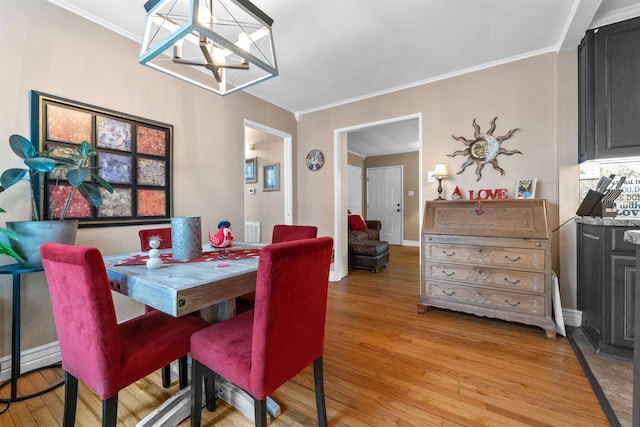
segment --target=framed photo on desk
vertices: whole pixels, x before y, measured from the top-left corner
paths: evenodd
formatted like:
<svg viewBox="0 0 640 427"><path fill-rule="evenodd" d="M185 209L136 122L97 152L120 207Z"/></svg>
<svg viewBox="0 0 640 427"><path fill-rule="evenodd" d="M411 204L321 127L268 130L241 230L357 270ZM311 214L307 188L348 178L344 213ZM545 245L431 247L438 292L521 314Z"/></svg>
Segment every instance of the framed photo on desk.
<svg viewBox="0 0 640 427"><path fill-rule="evenodd" d="M516 198L521 199L528 199L535 198L535 192L536 188L537 180L536 178L530 178L528 179L520 179L517 181L516 192L517 190Z"/></svg>

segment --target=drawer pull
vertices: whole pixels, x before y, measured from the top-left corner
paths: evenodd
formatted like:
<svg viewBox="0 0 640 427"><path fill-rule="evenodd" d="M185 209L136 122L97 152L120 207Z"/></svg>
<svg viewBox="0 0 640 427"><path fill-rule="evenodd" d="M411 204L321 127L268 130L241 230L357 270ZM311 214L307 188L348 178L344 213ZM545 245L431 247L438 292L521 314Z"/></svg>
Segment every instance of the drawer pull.
<svg viewBox="0 0 640 427"><path fill-rule="evenodd" d="M515 307L521 304L521 302L516 300L516 301L512 303L512 302L507 299L505 299L504 302L509 305L513 307Z"/></svg>
<svg viewBox="0 0 640 427"><path fill-rule="evenodd" d="M445 256L450 257L456 254L456 252L455 251L449 252L448 252L445 250L442 251L442 252Z"/></svg>
<svg viewBox="0 0 640 427"><path fill-rule="evenodd" d="M520 258L522 257L518 256L514 257L516 258L511 258L507 255L506 254L504 258L508 260L514 262L516 262L522 259Z"/></svg>
<svg viewBox="0 0 640 427"><path fill-rule="evenodd" d="M453 272L449 273L444 270L442 270L442 274L447 275L445 276L451 277L455 275L455 272Z"/></svg>
<svg viewBox="0 0 640 427"><path fill-rule="evenodd" d="M521 280L517 279L514 281L509 280L509 278L505 277L504 280L505 281L510 284L514 285L520 283L520 281Z"/></svg>
<svg viewBox="0 0 640 427"><path fill-rule="evenodd" d="M452 296L456 294L456 293L457 292L453 291L442 290L443 293L448 296Z"/></svg>

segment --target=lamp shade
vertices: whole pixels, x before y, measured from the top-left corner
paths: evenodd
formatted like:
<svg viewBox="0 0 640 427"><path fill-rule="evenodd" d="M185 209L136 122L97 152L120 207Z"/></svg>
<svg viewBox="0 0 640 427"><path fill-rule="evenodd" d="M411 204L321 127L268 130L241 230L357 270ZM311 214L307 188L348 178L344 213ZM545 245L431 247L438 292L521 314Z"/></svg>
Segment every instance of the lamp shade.
<svg viewBox="0 0 640 427"><path fill-rule="evenodd" d="M436 164L434 172L435 177L438 178L447 178L448 176L448 172L445 164L443 163L438 163L440 164Z"/></svg>
<svg viewBox="0 0 640 427"><path fill-rule="evenodd" d="M140 63L218 94L227 95L278 75L271 28L273 20L248 0L149 0L145 5L147 16L139 60Z"/></svg>

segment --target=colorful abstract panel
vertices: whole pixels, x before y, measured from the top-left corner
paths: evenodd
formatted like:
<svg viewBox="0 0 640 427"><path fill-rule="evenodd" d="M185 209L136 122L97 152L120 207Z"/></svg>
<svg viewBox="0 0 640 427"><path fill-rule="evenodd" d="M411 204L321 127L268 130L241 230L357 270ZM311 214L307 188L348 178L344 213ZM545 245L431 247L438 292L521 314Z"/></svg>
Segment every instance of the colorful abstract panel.
<svg viewBox="0 0 640 427"><path fill-rule="evenodd" d="M97 173L108 182L119 184L131 184L132 180L132 157L128 155L122 155L99 152L97 156Z"/></svg>
<svg viewBox="0 0 640 427"><path fill-rule="evenodd" d="M89 113L68 108L61 107L49 103L46 107L47 120L46 137L47 140L73 143L78 144L84 141L92 142L92 115Z"/></svg>
<svg viewBox="0 0 640 427"><path fill-rule="evenodd" d="M68 195L72 187L68 185L61 185L49 184L48 187L49 213L49 219L59 219L66 201ZM89 204L81 195L78 191L75 191L69 209L67 213L66 218L70 219L75 218L91 218L91 208Z"/></svg>
<svg viewBox="0 0 640 427"><path fill-rule="evenodd" d="M164 187L166 184L166 163L165 161L142 158L139 158L137 168L137 185L143 185L160 186Z"/></svg>
<svg viewBox="0 0 640 427"><path fill-rule="evenodd" d="M131 141L131 124L121 121L100 116L96 116L97 138L97 146L100 147L123 151L131 151L132 142Z"/></svg>
<svg viewBox="0 0 640 427"><path fill-rule="evenodd" d="M166 207L166 194L164 190L138 190L137 205L138 209L137 216L167 216Z"/></svg>
<svg viewBox="0 0 640 427"><path fill-rule="evenodd" d="M47 153L60 162L54 171L42 174L42 185L38 190L39 199L36 208L42 219L59 219L62 211L66 211L66 217L80 220L83 227L106 224L121 225L164 223L171 217L172 184L171 179L173 126L166 124L58 97L31 90L32 138L39 143L36 149ZM83 198L81 193L73 189L67 180L70 175L69 169L85 168L89 171L83 191L100 191L101 197L100 206L93 206ZM83 141L87 141L89 147L88 156L80 159L78 149ZM105 190L100 183L110 183L113 188L112 194ZM68 194L74 196L64 208Z"/></svg>
<svg viewBox="0 0 640 427"><path fill-rule="evenodd" d="M98 210L98 217L128 217L132 216L132 190L127 188L114 188L113 194L108 192L101 187L100 190L102 197L102 202Z"/></svg>
<svg viewBox="0 0 640 427"><path fill-rule="evenodd" d="M137 126L137 152L140 153L164 157L166 152L166 131L141 126Z"/></svg>

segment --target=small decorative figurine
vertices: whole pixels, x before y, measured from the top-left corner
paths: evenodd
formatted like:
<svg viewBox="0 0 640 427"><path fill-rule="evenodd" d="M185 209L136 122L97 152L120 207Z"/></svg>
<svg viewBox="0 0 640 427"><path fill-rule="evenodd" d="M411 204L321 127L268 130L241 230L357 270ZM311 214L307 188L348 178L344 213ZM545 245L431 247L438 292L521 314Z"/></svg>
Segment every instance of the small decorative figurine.
<svg viewBox="0 0 640 427"><path fill-rule="evenodd" d="M157 249L160 245L161 238L158 236L151 236L149 239L149 247L151 248L149 251L149 258L146 262L147 269L155 269L160 268L163 263L160 257L160 251Z"/></svg>
<svg viewBox="0 0 640 427"><path fill-rule="evenodd" d="M460 190L458 186L456 186L454 191L451 197L453 201L454 200L460 200L462 199L462 195Z"/></svg>
<svg viewBox="0 0 640 427"><path fill-rule="evenodd" d="M217 248L227 248L232 246L233 236L230 222L226 221L221 221L218 225L218 231L214 236L209 231L208 237L212 247Z"/></svg>

